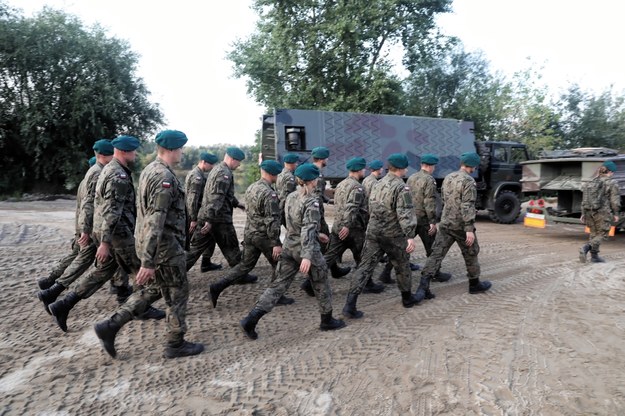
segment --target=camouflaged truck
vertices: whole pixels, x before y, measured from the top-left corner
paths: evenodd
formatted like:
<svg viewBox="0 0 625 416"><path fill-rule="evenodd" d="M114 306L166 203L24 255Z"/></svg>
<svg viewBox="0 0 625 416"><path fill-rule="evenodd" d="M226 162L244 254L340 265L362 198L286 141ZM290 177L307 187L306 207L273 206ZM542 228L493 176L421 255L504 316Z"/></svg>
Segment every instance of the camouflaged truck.
<svg viewBox="0 0 625 416"><path fill-rule="evenodd" d="M311 152L314 147L325 146L331 151L328 165L323 172L325 180L334 186L346 177L345 163L353 156L362 156L368 161L376 159L385 161L391 153L405 153L410 161L408 176L420 169L420 155L426 153L438 154L440 161L434 173L439 187L446 175L458 169L460 165L460 155L465 152L476 152L481 155L482 162L475 175L478 191L477 209L488 211L492 220L499 223L514 223L520 214L521 183L521 162L529 159L525 144L513 142L487 141L475 141L472 122L450 119L308 110L276 109L273 114L264 115L262 121L261 158L281 161L285 153L296 153L300 155L300 164L311 160Z"/></svg>
<svg viewBox="0 0 625 416"><path fill-rule="evenodd" d="M613 160L618 168L612 178L617 181L620 190L622 211L625 207L625 154L619 154L616 150L600 147L593 147L543 152L538 159L522 162L522 191L525 196L538 201L548 197L556 197L556 203L552 206L536 206L532 204L528 208L529 215L538 214L537 218L546 222L559 222L579 224L584 184L596 176L598 170L604 161ZM617 226L623 228L624 212L618 216L622 219Z"/></svg>

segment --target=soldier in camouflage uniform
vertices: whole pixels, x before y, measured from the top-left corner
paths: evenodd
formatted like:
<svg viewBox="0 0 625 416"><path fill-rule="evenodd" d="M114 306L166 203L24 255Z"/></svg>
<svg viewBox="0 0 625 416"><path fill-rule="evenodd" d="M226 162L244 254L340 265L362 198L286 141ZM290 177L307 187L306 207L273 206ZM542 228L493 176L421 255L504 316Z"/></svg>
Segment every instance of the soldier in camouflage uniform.
<svg viewBox="0 0 625 416"><path fill-rule="evenodd" d="M330 236L329 247L324 256L328 267L332 268L347 249L351 249L356 265L361 262L361 254L365 239L365 231L367 223L367 199L365 190L360 181L363 177L366 164L365 158L356 157L349 160L346 165L349 172L348 177L338 184L335 191L335 218ZM381 293L385 286L373 283L370 277L365 286L364 291L368 293Z"/></svg>
<svg viewBox="0 0 625 416"><path fill-rule="evenodd" d="M290 152L283 157L284 165L282 172L278 175L275 186L278 193L278 197L280 201L281 221L282 226L286 226L284 211L284 208L287 196L291 193L295 191L297 186L294 172L297 166L297 162L299 161L299 155Z"/></svg>
<svg viewBox="0 0 625 416"><path fill-rule="evenodd" d="M94 329L104 348L112 357L116 357L115 338L121 327L143 312L154 301L163 298L167 305L167 340L164 352L166 359L200 354L204 348L202 344L186 342L183 335L187 332L186 317L189 289L186 270L186 257L184 249L187 227L184 187L172 169L182 158L182 148L187 141L186 134L176 130L165 130L156 135L155 141L157 145L157 158L142 171L139 182L139 193L137 227L137 252L141 262L141 266L136 276L137 283L143 285L142 289L133 293L111 318L97 323Z"/></svg>
<svg viewBox="0 0 625 416"><path fill-rule="evenodd" d="M408 158L403 154L394 153L388 157L389 173L373 188L369 201L370 218L366 233L366 238L362 256L362 261L353 276L343 311L343 316L354 319L361 318L364 314L356 308L357 299L374 270L382 254L386 253L395 269L397 276L397 283L402 296L402 305L408 309L419 302L424 298L411 293L411 272L409 262L411 253L415 247L414 237L417 223L409 188L405 184L403 180L408 168Z"/></svg>
<svg viewBox="0 0 625 416"><path fill-rule="evenodd" d="M369 164L370 174L363 179L362 184L365 190L366 195L367 199L371 193L373 187L384 175L384 170L383 163L379 160L374 160Z"/></svg>
<svg viewBox="0 0 625 416"><path fill-rule="evenodd" d="M606 161L599 169L598 176L585 186L582 204L582 217L579 219L590 229L589 242L583 246L580 250L579 258L582 263L586 262L587 253L591 251L591 262L596 263L606 262L603 258L598 255L601 242L607 238L612 222L617 222L620 209L620 194L618 184L611 178L617 169L616 164L612 161Z"/></svg>
<svg viewBox="0 0 625 416"><path fill-rule="evenodd" d="M240 165L245 156L244 152L236 147L228 147L223 161L212 169L207 179L203 196L201 207L198 213L198 227L191 238L190 247L187 253L187 270L191 269L210 242L210 238L214 239L231 268L241 261L242 255L233 221L233 208L245 209L245 206L238 201L234 193L235 188L233 173ZM248 274L239 280L236 283L255 283L258 277Z"/></svg>
<svg viewBox="0 0 625 416"><path fill-rule="evenodd" d="M63 298L49 305L49 309L59 327L65 332L67 331L67 318L70 311L81 299L87 299L97 291L104 283L112 278L119 266L126 272L135 274L139 269L140 264L136 254L134 236L136 212L134 187L129 166L136 159L136 150L140 144L139 140L131 136L121 136L112 141L114 152L113 159L102 170L98 178L95 191L92 237L97 248L95 256L96 260L95 269L87 275L82 276L77 280L73 289ZM145 319L162 319L166 315L161 311L151 308L141 316Z"/></svg>
<svg viewBox="0 0 625 416"><path fill-rule="evenodd" d="M416 293L428 299L434 298L434 294L430 291L429 286L430 281L440 268L442 261L453 244L457 242L465 261L469 283L469 293L474 294L487 291L491 286L490 281L480 281L480 267L478 259L479 247L474 225L476 213L476 205L477 192L475 180L471 175L480 163L480 156L476 153L471 152L460 155L461 165L459 170L446 176L442 185L442 193L443 212L431 253L422 272L420 285Z"/></svg>
<svg viewBox="0 0 625 416"><path fill-rule="evenodd" d="M247 219L244 232L244 248L241 262L232 269L226 276L210 286L210 294L213 306L216 307L218 298L222 291L250 272L255 266L261 254L266 258L274 270L271 281L275 279L275 269L282 251L282 244L280 240L281 225L280 220L280 212L278 194L272 187L282 169L281 163L273 160L265 160L260 164L261 174L261 179L249 186L245 194ZM280 304L292 304L294 300L283 295L276 303Z"/></svg>
<svg viewBox="0 0 625 416"><path fill-rule="evenodd" d="M432 247L437 230L437 201L439 197L437 189L436 181L432 175L439 160L437 155L430 154L425 154L421 156L421 170L408 177L407 184L410 188L417 216L417 232L422 242L426 252L428 258L432 252ZM451 274L438 271L431 279L435 281L444 282L451 279Z"/></svg>
<svg viewBox="0 0 625 416"><path fill-rule="evenodd" d="M215 155L204 152L200 156L200 160L196 166L187 174L185 182L188 236L192 236L197 224L197 218L203 197L203 194L206 182L206 173L211 171L214 166L219 160ZM202 255L201 267L200 269L202 273L214 270L218 270L222 268L221 264L214 264L211 260L216 244L210 233L204 237L209 239L208 245Z"/></svg>
<svg viewBox="0 0 625 416"><path fill-rule="evenodd" d="M314 192L319 174L319 170L315 165L307 163L296 168L295 174L301 185L299 190L290 194L285 205L286 212L287 232L281 258L276 271L276 277L270 287L266 289L252 310L240 323L246 335L251 339L257 339L256 326L261 317L271 311L281 297L286 291L298 272L309 275L312 281L312 286L316 296L321 314L320 330L332 330L344 327L345 323L332 317L331 289L327 281L327 267L321 252L319 231L321 215L319 207L319 198Z"/></svg>

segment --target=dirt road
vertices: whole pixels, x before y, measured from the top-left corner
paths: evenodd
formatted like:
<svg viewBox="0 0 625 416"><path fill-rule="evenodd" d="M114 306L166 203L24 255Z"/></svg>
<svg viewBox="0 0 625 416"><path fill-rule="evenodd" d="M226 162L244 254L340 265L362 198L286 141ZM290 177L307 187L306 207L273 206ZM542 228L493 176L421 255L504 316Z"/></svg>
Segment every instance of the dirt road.
<svg viewBox="0 0 625 416"><path fill-rule="evenodd" d="M348 321L346 329L320 333L317 303L299 289L300 276L289 291L296 304L278 307L258 323L259 340L250 342L237 326L265 287L271 271L263 258L255 272L261 277L258 284L232 287L223 293L215 310L207 297L207 284L225 272L200 273L198 265L191 270L187 339L204 343L207 350L199 356L175 360L162 359L163 322L133 321L117 337L118 360L113 360L103 352L92 329L93 323L110 315L117 305L105 287L70 313L68 334L61 332L36 298L36 278L44 276L66 251L73 232L73 201L0 203L0 302L3 314L0 323L0 415L138 414L241 415L520 415L625 414L625 275L624 236L618 235L602 246L606 264L579 264L576 252L585 239L581 226L554 226L544 230L526 229L522 224L496 225L483 218L477 225L483 279L491 280L494 288L486 294L468 295L463 259L455 246L443 263L443 270L454 274L451 282L431 284L437 298L408 309L402 308L398 288L388 284L385 293L360 295L359 308L365 312L364 319ZM340 315L349 281L331 279L335 315ZM245 214L236 212L236 225L241 232ZM423 265L424 253L420 246L413 260ZM346 254L345 264L354 263Z"/></svg>

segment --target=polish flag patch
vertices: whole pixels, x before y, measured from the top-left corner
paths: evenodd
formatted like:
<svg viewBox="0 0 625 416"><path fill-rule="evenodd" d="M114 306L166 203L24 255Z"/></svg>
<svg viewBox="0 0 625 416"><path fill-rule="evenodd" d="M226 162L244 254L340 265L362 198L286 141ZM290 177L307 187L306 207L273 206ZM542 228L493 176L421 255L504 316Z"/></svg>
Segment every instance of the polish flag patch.
<svg viewBox="0 0 625 416"><path fill-rule="evenodd" d="M172 187L170 182L163 181L165 182L162 182L162 187L167 189Z"/></svg>
<svg viewBox="0 0 625 416"><path fill-rule="evenodd" d="M224 175L224 179L229 179L229 176L228 175Z"/></svg>

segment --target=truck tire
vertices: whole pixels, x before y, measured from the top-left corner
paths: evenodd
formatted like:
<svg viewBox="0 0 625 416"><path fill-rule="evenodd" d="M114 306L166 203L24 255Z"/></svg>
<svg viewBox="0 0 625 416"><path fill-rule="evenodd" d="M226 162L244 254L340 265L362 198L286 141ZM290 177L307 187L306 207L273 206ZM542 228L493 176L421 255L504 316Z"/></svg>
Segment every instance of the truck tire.
<svg viewBox="0 0 625 416"><path fill-rule="evenodd" d="M517 194L511 191L503 190L496 198L494 202L494 208L488 212L492 221L502 224L509 224L514 223L520 214L520 202Z"/></svg>

